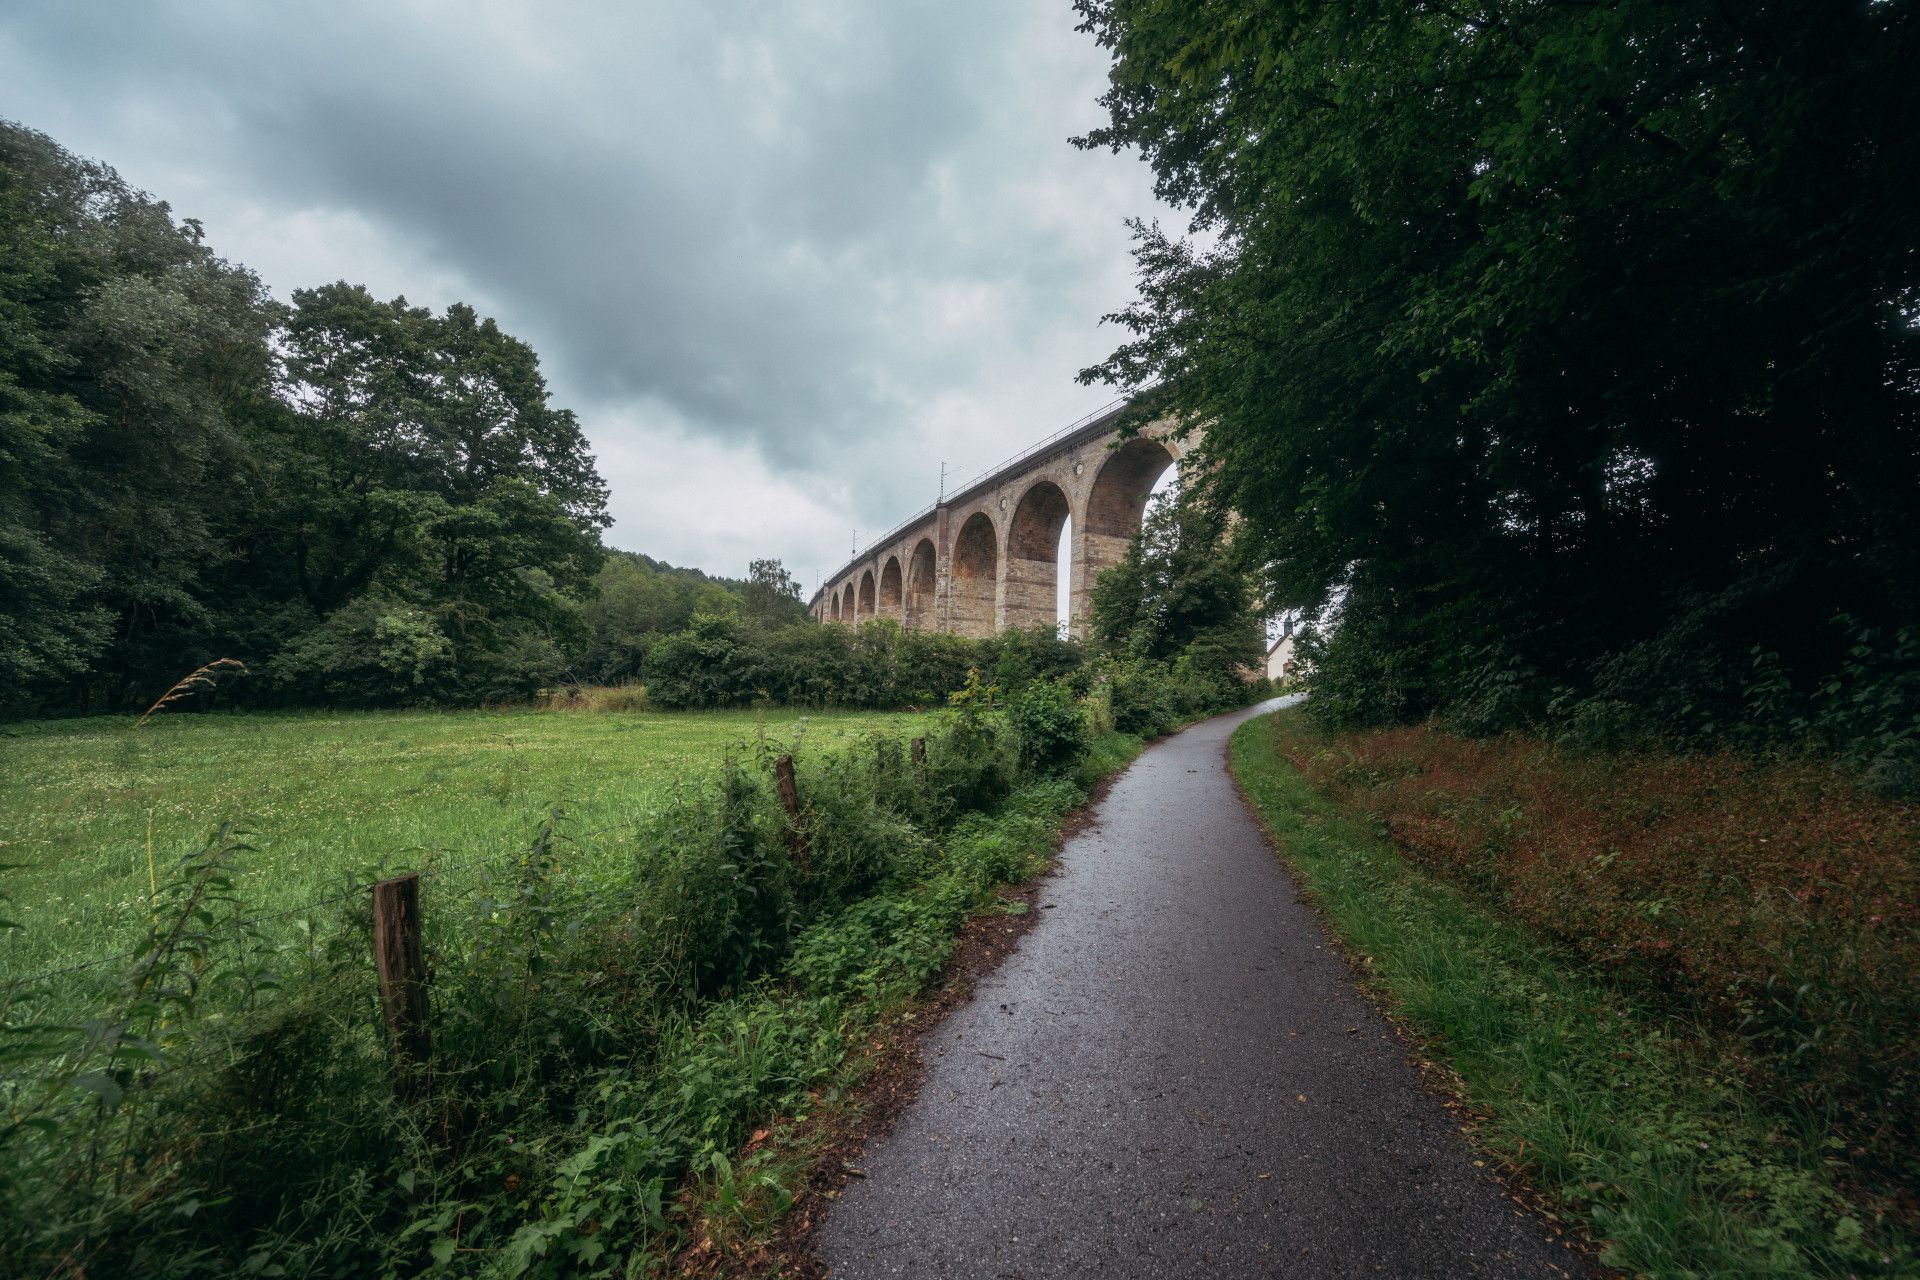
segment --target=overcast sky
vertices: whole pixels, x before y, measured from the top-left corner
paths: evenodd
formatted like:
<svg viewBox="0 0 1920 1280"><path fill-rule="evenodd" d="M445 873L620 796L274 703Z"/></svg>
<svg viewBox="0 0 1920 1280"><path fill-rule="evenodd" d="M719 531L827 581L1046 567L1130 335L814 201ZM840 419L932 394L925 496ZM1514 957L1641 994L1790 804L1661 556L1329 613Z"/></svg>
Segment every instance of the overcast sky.
<svg viewBox="0 0 1920 1280"><path fill-rule="evenodd" d="M495 4L338 0L325 6L186 0L118 4L11 0L0 8L0 114L44 131L202 221L217 251L256 270L276 294L340 278L435 307L466 299L537 348L557 403L578 412L612 491L612 544L735 576L758 554L781 557L806 586L844 560L854 527L866 538L933 500L941 461L969 476L1105 403L1112 393L1073 380L1120 339L1097 319L1132 296L1126 216L1155 214L1148 169L1134 156L1078 152L1066 140L1097 123L1107 63L1062 0L732 0Z"/></svg>

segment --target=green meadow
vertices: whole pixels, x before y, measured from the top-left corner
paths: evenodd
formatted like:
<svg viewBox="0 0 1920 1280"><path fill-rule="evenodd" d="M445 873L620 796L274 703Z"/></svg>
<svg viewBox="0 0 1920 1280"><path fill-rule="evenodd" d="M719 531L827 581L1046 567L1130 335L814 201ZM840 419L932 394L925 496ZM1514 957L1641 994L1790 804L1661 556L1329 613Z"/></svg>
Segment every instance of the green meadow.
<svg viewBox="0 0 1920 1280"><path fill-rule="evenodd" d="M697 713L518 710L161 715L134 729L132 718L66 720L0 726L0 857L5 918L20 926L0 939L0 976L17 977L114 955L140 939L152 885L223 823L233 823L251 848L237 859L238 892L253 913L283 912L342 890L353 877L433 866L450 871L524 848L556 807L573 857L598 860L636 854L637 824L678 787L710 779L729 752L751 751L761 741L804 752L878 732L906 736L931 719L915 713L752 711Z"/></svg>

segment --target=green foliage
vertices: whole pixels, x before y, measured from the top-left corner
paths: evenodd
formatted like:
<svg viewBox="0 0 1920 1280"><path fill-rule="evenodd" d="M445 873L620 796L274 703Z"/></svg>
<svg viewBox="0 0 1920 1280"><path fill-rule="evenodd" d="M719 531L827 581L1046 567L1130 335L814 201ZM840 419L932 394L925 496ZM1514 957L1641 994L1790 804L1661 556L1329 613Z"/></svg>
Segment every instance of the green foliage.
<svg viewBox="0 0 1920 1280"><path fill-rule="evenodd" d="M320 625L295 639L276 659L271 670L281 682L302 687L328 702L350 706L416 705L436 702L450 692L454 678L451 642L430 613L394 598L366 595L337 610Z"/></svg>
<svg viewBox="0 0 1920 1280"><path fill-rule="evenodd" d="M743 612L749 622L764 629L806 621L809 615L802 599L800 585L777 559L756 559L750 563L748 577L739 591Z"/></svg>
<svg viewBox="0 0 1920 1280"><path fill-rule="evenodd" d="M558 673L564 651L577 651L587 639L579 604L599 563L605 494L572 413L551 408L533 351L459 303L438 316L400 300L377 302L362 288L340 284L298 292L281 340L286 393L292 406L283 437L265 443L284 474L285 507L273 513L273 536L252 548L262 585L298 584L299 604L326 627L340 614L379 600L369 626L350 611L345 635L323 645L319 662L294 648L271 668L284 691L302 700L338 696L327 652L343 643L355 686L379 697L377 672L395 675L393 696L460 701L523 695ZM360 633L372 633L374 653L351 652Z"/></svg>
<svg viewBox="0 0 1920 1280"><path fill-rule="evenodd" d="M1072 683L1076 692L1086 692L1088 676L1086 648L1051 624L1037 624L1028 628L1010 628L978 643L976 660L981 669L992 673L996 684L1002 689L1017 690L1034 681L1066 679Z"/></svg>
<svg viewBox="0 0 1920 1280"><path fill-rule="evenodd" d="M1183 487L1176 499L1152 502L1120 562L1095 581L1091 598L1091 630L1102 647L1111 653L1170 663L1185 658L1191 666L1227 678L1242 670L1258 670L1264 653L1248 575L1239 567L1226 516L1196 481Z"/></svg>
<svg viewBox="0 0 1920 1280"><path fill-rule="evenodd" d="M1148 660L1136 658L1114 662L1107 666L1107 687L1113 725L1118 732L1146 738L1156 737L1168 731L1180 718L1171 682L1165 668Z"/></svg>
<svg viewBox="0 0 1920 1280"><path fill-rule="evenodd" d="M753 699L761 670L756 651L737 619L729 613L697 614L687 629L657 641L647 655L645 674L649 695L654 704L667 709L704 709L744 705Z"/></svg>
<svg viewBox="0 0 1920 1280"><path fill-rule="evenodd" d="M1602 4L1162 4L1149 0L1078 0L1087 29L1113 56L1106 123L1084 145L1140 148L1165 199L1194 210L1195 241L1138 228L1139 299L1118 316L1131 338L1088 376L1139 389L1138 416L1167 415L1205 427L1201 456L1274 597L1320 617L1308 660L1315 712L1338 724L1388 723L1446 710L1495 729L1599 696L1674 737L1779 735L1743 698L1753 645L1778 655L1793 700L1813 698L1849 660L1824 620L1843 612L1884 637L1920 626L1920 526L1908 514L1920 485L1920 263L1913 220L1886 216L1912 193L1920 13L1903 4L1631 0ZM1903 725L1916 709L1911 688L1885 684Z"/></svg>
<svg viewBox="0 0 1920 1280"><path fill-rule="evenodd" d="M439 315L341 283L295 292L290 309L273 303L252 275L214 256L191 219L177 225L169 209L37 133L3 122L0 129L0 537L0 705L17 709L140 706L185 671L224 655L265 676L238 692L252 700L418 703L523 697L560 676L589 638L581 609L599 560L606 494L572 413L551 407L534 352L461 303Z"/></svg>
<svg viewBox="0 0 1920 1280"><path fill-rule="evenodd" d="M1021 766L1036 773L1053 773L1071 769L1087 752L1091 741L1087 713L1078 703L1070 683L1057 679L1031 682L1007 698L1007 714L1021 745Z"/></svg>
<svg viewBox="0 0 1920 1280"><path fill-rule="evenodd" d="M1196 715L1242 705L1265 684L1251 678L1262 668L1264 652L1248 574L1240 569L1226 518L1198 482L1184 487L1176 499L1152 503L1120 563L1096 580L1091 599L1091 628L1105 659L1111 715L1119 731L1151 738Z"/></svg>
<svg viewBox="0 0 1920 1280"><path fill-rule="evenodd" d="M804 621L761 631L733 612L698 615L684 631L652 639L644 669L651 697L663 708L696 708L757 705L885 708L938 706L976 670L995 671L1000 687L1014 689L1036 680L1067 679L1083 692L1088 678L1086 649L1047 628L1007 632L987 640L971 640L941 632L907 631L890 619L876 619L855 628Z"/></svg>
<svg viewBox="0 0 1920 1280"><path fill-rule="evenodd" d="M30 983L3 987L0 1094L14 1123L0 1137L0 1191L17 1210L0 1233L0 1269L27 1274L78 1264L90 1275L451 1274L483 1250L489 1274L551 1276L640 1271L686 1244L676 1190L691 1178L733 1187L768 1174L732 1160L752 1128L831 1080L874 1019L936 976L958 928L1004 881L1033 874L1050 851L1060 817L1084 795L1072 780L1026 778L1016 762L1048 752L1024 745L976 673L912 760L896 737L878 735L837 751L795 751L802 813L790 823L769 780L771 757L793 747L762 738L711 782L690 784L655 804L608 853L562 809L549 813L515 855L427 873L423 891L432 982L434 1066L429 1094L407 1103L395 1099L374 1006L363 894L351 890L288 937L258 931L228 867L241 846L224 831L163 884L126 993L83 1027L40 1018L48 992ZM1105 743L1108 766L1125 759L1124 744ZM1052 681L1035 698L1070 696Z"/></svg>
<svg viewBox="0 0 1920 1280"><path fill-rule="evenodd" d="M1567 923L1555 912L1460 892L1377 837L1378 817L1344 812L1290 763L1325 749L1320 736L1286 712L1241 726L1230 743L1234 773L1284 855L1348 951L1363 958L1370 984L1451 1071L1475 1112L1475 1141L1517 1168L1602 1245L1602 1261L1627 1273L1651 1275L1914 1275L1920 1266L1913 1238L1874 1186L1850 1166L1850 1146L1835 1129L1854 1118L1870 1126L1893 1121L1895 1108L1833 1109L1803 1096L1781 1110L1761 1105L1749 1043L1725 1036L1694 1008L1677 1007L1664 982L1637 982L1613 946L1587 957L1552 942ZM1569 913L1597 895L1622 908L1616 943L1662 912L1659 901L1619 902L1613 862L1581 857L1576 886L1558 904ZM1667 905L1683 947L1695 933L1739 934L1741 928ZM1370 758L1364 767L1386 787L1408 771L1404 760ZM1407 795L1432 797L1437 781L1414 772L1402 779ZM1394 831L1426 829L1399 813ZM1472 851L1469 861L1500 857L1492 848ZM1623 804L1654 799L1628 791Z"/></svg>
<svg viewBox="0 0 1920 1280"><path fill-rule="evenodd" d="M267 338L277 312L254 276L215 257L192 221L176 225L167 207L129 188L109 169L71 157L45 136L0 120L0 706L30 705L49 697L130 701L141 691L151 694L210 657L197 643L224 604L216 570L249 506L248 438L274 410Z"/></svg>
<svg viewBox="0 0 1920 1280"><path fill-rule="evenodd" d="M1241 674L1224 674L1195 660L1191 655L1184 655L1171 665L1143 658L1107 659L1099 666L1104 677L1105 709L1118 733L1145 738L1157 737L1192 719L1240 707L1267 695L1268 689L1265 679L1249 681Z"/></svg>

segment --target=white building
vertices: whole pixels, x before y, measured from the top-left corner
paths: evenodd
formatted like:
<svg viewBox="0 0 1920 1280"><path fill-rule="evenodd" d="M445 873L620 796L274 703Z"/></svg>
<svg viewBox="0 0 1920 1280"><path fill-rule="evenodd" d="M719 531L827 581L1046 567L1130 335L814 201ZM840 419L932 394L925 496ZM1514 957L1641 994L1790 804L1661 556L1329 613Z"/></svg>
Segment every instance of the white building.
<svg viewBox="0 0 1920 1280"><path fill-rule="evenodd" d="M1269 628L1269 646L1266 659L1266 675L1269 680L1279 682L1291 675L1295 664L1296 615L1290 611L1281 615Z"/></svg>

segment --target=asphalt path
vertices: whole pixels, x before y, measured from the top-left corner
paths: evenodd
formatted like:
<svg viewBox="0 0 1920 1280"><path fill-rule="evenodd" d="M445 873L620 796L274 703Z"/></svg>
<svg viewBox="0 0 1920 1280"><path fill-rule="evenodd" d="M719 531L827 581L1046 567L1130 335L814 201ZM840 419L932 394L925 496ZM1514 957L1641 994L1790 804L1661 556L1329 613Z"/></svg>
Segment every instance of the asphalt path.
<svg viewBox="0 0 1920 1280"><path fill-rule="evenodd" d="M1405 1043L1368 1003L1236 794L1226 768L1225 740L1239 722L1278 703L1207 721L1148 749L1063 847L1059 868L1042 890L1043 918L1004 965L927 1038L928 1075L916 1100L862 1158L864 1178L850 1182L823 1225L816 1244L838 1280L878 1277L1484 1276L1545 1277L1580 1272L1575 1259L1480 1166L1450 1112L1422 1082Z"/></svg>

